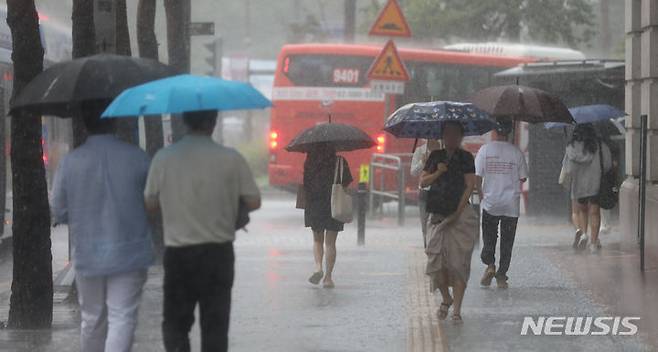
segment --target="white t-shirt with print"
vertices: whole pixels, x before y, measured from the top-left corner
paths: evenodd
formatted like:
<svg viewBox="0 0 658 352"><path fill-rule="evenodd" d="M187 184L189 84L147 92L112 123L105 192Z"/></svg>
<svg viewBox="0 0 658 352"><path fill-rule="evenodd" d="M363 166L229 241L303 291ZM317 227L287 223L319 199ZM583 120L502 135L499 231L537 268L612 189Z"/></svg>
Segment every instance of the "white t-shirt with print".
<svg viewBox="0 0 658 352"><path fill-rule="evenodd" d="M475 159L476 175L483 178L481 206L491 215L498 216L518 217L520 212L520 197L522 190L522 179L528 178L528 169L524 154L516 145L501 141L493 141L481 147Z"/></svg>

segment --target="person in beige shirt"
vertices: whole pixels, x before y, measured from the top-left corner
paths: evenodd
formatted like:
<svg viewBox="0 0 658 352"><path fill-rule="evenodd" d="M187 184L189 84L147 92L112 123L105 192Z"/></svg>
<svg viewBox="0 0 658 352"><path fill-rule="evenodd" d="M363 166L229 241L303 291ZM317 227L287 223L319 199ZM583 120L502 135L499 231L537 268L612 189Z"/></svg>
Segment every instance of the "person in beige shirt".
<svg viewBox="0 0 658 352"><path fill-rule="evenodd" d="M234 277L234 255L232 242L235 238L236 224L241 201L249 211L259 209L261 201L260 193L245 159L235 150L217 144L211 138L217 119L216 110L184 113L183 120L189 131L182 140L158 152L152 161L145 190L146 207L152 214L161 211L163 220L165 249L164 260L164 311L163 334L166 351L189 351L189 333L194 321L194 310L197 302L201 308L202 351L226 351L228 347L228 333L232 286Z"/></svg>

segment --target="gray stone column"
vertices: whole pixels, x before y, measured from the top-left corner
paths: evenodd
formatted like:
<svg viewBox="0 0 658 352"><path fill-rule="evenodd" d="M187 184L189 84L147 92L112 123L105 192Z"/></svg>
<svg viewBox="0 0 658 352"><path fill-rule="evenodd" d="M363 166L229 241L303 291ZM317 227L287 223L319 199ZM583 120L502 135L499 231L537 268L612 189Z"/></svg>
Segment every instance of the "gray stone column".
<svg viewBox="0 0 658 352"><path fill-rule="evenodd" d="M620 229L629 244L635 244L637 240L638 181L640 157L640 131L640 115L644 114L648 115L649 127L647 169L648 186L647 190L646 253L655 260L647 262L656 266L658 262L658 234L658 204L658 0L626 0L626 65L625 110L629 115L626 121L627 132L626 137L626 173L627 177L622 186L620 194Z"/></svg>

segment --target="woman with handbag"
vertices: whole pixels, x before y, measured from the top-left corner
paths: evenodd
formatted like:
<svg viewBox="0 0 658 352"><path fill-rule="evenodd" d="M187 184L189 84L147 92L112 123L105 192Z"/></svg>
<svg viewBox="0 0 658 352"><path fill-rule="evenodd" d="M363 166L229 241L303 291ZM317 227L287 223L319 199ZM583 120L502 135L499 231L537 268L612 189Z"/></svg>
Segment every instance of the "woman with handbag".
<svg viewBox="0 0 658 352"><path fill-rule="evenodd" d="M455 120L443 123L442 129L444 149L431 152L421 176L421 187L430 187L427 199L427 210L430 215L427 226L428 235L426 253L428 258L426 273L430 278L430 289L433 293L437 288L442 296L443 300L437 313L440 320L446 319L451 306L453 306L452 321L461 324L461 306L470 273L471 258L474 246L479 233L479 226L477 216L469 200L475 186L475 167L473 154L461 148L464 131L463 125Z"/></svg>
<svg viewBox="0 0 658 352"><path fill-rule="evenodd" d="M598 253L601 248L599 236L601 217L601 203L604 199L609 204L608 186L604 176L612 167L611 153L609 148L597 134L593 125L589 123L576 125L571 140L567 145L560 175L559 183L570 189L572 202L572 221L576 229L573 245L573 249L580 250L586 249L588 240L590 241L589 247L591 253ZM587 235L588 227L590 232L589 240Z"/></svg>
<svg viewBox="0 0 658 352"><path fill-rule="evenodd" d="M314 240L314 248L315 270L309 279L311 283L317 285L322 279L324 288L334 288L332 274L336 259L336 241L338 232L343 231L344 222L349 221L342 217L343 223L332 216L332 194L341 191L351 183L353 179L346 160L336 154L336 150L332 145L326 144L313 149L307 155L304 165L303 190L304 198L304 212L305 226L312 229ZM323 259L326 255L326 266L323 271Z"/></svg>

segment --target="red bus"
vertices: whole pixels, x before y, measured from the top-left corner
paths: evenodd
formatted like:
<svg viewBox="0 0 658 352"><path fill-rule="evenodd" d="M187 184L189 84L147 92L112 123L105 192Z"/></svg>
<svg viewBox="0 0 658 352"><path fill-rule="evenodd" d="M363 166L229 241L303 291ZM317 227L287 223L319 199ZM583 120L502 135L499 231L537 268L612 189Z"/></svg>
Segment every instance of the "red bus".
<svg viewBox="0 0 658 352"><path fill-rule="evenodd" d="M493 74L521 63L537 61L529 57L509 57L452 51L400 49L399 53L409 72L411 79L406 85L404 94L386 98L383 94L371 91L366 75L370 66L383 47L378 46L338 44L301 44L284 46L279 56L272 95L273 105L271 112L269 179L271 185L284 188L294 187L302 182L302 171L305 154L287 152L284 148L292 138L303 130L320 123L332 122L349 124L360 128L373 137L379 144L371 149L345 153L353 175L357 175L360 165L369 164L372 153L410 153L413 147L413 140L395 138L382 132L385 116L406 103L436 100L449 100L462 101L478 90L493 85ZM476 139L466 143L468 148L475 153L484 140ZM410 191L415 191L417 181L407 178Z"/></svg>

